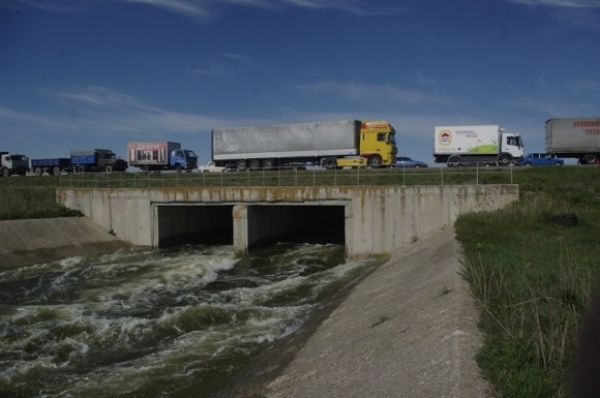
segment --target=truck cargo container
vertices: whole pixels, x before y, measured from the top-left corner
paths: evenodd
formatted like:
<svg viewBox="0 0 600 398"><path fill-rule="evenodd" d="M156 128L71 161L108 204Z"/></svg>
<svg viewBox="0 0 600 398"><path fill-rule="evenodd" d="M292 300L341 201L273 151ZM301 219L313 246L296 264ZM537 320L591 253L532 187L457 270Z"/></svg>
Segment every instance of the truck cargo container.
<svg viewBox="0 0 600 398"><path fill-rule="evenodd" d="M256 170L262 168L267 170L282 166L319 165L329 168L360 165L365 162L372 167L394 164L396 154L395 127L387 121L371 121L347 120L345 121L329 121L313 123L285 124L250 127L216 128L212 130L212 158L216 166L222 166L243 171L247 169Z"/></svg>
<svg viewBox="0 0 600 398"><path fill-rule="evenodd" d="M154 170L185 170L190 171L196 169L198 165L198 160L196 155L193 150L181 149L181 143L162 141L160 142L128 142L128 160L130 165L147 171Z"/></svg>
<svg viewBox="0 0 600 398"><path fill-rule="evenodd" d="M469 126L435 126L434 131L434 151L433 155L436 163L446 163L450 167L462 166L466 162L484 165L493 165L497 163L504 166L518 162L524 156L524 148L521 136L515 133L506 133L497 125L471 125Z"/></svg>
<svg viewBox="0 0 600 398"><path fill-rule="evenodd" d="M54 175L58 175L65 171L67 172L72 171L71 162L71 158L55 158L51 159L31 159L31 168L34 174L41 176L44 172L51 173Z"/></svg>
<svg viewBox="0 0 600 398"><path fill-rule="evenodd" d="M552 155L562 158L576 158L582 164L596 164L600 162L600 118L559 118L555 119L549 119L545 124L545 138L546 152Z"/></svg>
<svg viewBox="0 0 600 398"><path fill-rule="evenodd" d="M29 168L29 162L28 158L24 155L18 154L12 154L8 152L0 152L0 175L6 177L13 175L18 175L25 176Z"/></svg>

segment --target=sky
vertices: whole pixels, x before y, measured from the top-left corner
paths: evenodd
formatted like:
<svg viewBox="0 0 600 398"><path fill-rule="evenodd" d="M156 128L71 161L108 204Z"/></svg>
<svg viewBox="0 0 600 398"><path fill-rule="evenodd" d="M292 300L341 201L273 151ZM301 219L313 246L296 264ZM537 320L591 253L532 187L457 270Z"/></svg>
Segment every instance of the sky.
<svg viewBox="0 0 600 398"><path fill-rule="evenodd" d="M0 150L24 154L32 158L68 157L71 148L109 148L125 159L128 141L175 141L196 152L202 164L211 159L211 128L355 119L391 121L397 129L398 155L433 163L433 130L436 125L495 124L523 136L526 152L544 152L544 121L557 117L599 117L600 106L600 0L108 0L0 0Z"/></svg>

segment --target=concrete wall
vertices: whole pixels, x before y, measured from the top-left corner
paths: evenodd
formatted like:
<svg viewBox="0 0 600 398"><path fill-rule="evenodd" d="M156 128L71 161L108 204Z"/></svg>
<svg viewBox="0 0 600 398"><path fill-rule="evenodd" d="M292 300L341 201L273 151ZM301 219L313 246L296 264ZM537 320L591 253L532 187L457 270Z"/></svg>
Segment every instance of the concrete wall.
<svg viewBox="0 0 600 398"><path fill-rule="evenodd" d="M134 244L157 246L160 225L156 207L171 205L203 206L214 205L232 206L234 248L240 254L244 253L251 244L279 233L290 232L290 222L302 225L304 219L291 209L281 209L285 206L344 206L346 251L349 257L385 253L432 234L451 225L461 213L497 210L518 199L518 185L446 185L435 186L286 187L242 188L230 187L202 188L105 189L58 189L57 194L58 201L68 207L79 210L105 228L114 230L118 236ZM269 206L276 206L280 208L267 210Z"/></svg>

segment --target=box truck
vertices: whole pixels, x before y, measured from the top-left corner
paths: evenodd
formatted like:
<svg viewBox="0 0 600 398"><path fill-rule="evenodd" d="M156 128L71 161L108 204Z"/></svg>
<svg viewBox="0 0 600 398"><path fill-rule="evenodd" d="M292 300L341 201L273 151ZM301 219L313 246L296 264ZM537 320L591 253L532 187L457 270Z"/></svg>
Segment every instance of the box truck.
<svg viewBox="0 0 600 398"><path fill-rule="evenodd" d="M319 165L330 168L367 164L375 167L394 164L396 155L395 127L387 121L369 121L347 120L345 121L329 121L313 123L283 124L251 127L219 128L212 129L212 158L216 166L223 166L240 171L262 169L269 170L277 167L303 165Z"/></svg>
<svg viewBox="0 0 600 398"><path fill-rule="evenodd" d="M460 166L466 163L470 164L479 163L486 166L494 164L507 165L517 163L524 156L524 148L521 136L515 133L507 133L497 125L472 125L470 126L435 126L434 131L434 158L436 163L446 163L450 167Z"/></svg>
<svg viewBox="0 0 600 398"><path fill-rule="evenodd" d="M25 155L17 154L12 154L9 152L0 152L0 175L6 177L16 174L17 175L25 176L29 168L29 159Z"/></svg>
<svg viewBox="0 0 600 398"><path fill-rule="evenodd" d="M546 152L561 158L576 158L582 164L593 164L600 163L600 118L562 118L560 119L549 119L545 124L545 136Z"/></svg>
<svg viewBox="0 0 600 398"><path fill-rule="evenodd" d="M145 171L158 170L174 170L179 171L183 170L190 171L196 169L198 160L196 155L193 150L182 149L180 143L164 141L158 142L128 142L128 160L130 165L141 169Z"/></svg>

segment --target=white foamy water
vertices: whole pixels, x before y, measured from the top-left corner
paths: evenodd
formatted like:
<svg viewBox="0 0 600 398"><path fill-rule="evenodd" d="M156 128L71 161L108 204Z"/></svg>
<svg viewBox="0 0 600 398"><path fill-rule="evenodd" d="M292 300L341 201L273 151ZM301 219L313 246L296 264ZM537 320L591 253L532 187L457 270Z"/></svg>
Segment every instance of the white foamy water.
<svg viewBox="0 0 600 398"><path fill-rule="evenodd" d="M217 391L229 377L249 363L253 356L277 340L297 330L326 293L351 280L362 267L361 263L345 262L342 258L343 248L331 245L279 245L253 255L250 262L237 265L230 246L207 248L188 246L179 250L138 252L125 250L99 257L78 257L0 273L0 396L55 397L201 397Z"/></svg>

